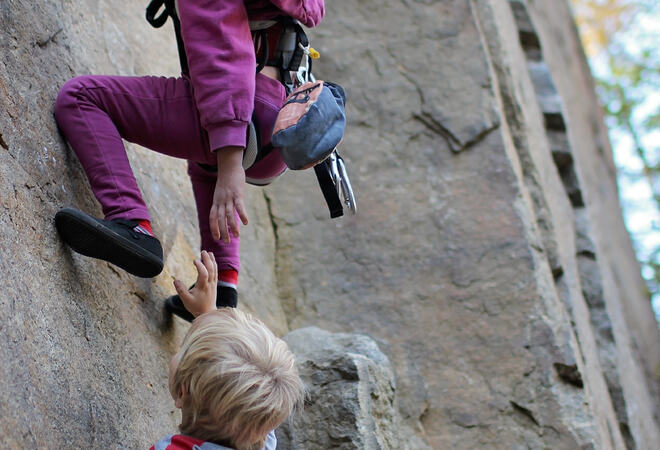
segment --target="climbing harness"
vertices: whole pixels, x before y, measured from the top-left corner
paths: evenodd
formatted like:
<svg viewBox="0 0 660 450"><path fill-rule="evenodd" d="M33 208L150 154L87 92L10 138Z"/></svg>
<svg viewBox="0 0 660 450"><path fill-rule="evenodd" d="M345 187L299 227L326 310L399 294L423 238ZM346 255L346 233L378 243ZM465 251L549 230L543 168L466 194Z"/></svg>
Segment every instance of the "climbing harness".
<svg viewBox="0 0 660 450"><path fill-rule="evenodd" d="M312 73L313 60L319 58L319 53L310 46L308 38L301 24L293 18L283 16L272 20L250 21L250 27L254 41L257 64L256 68L257 74L267 65L278 69L280 81L284 86L287 94L287 103L291 101L290 95L298 88L306 83L312 83L316 81ZM353 215L357 211L355 199L344 161L338 153L336 145L329 149L327 157L313 166L318 181L332 218L341 217L344 213L344 205ZM181 70L186 75L189 71L188 64L182 37L180 23L176 9L175 0L151 0L146 10L146 19L154 28L161 28L166 22L170 16L174 26ZM271 144L262 147L254 114L249 127L248 141L243 160L243 168L247 169L270 153L273 148ZM200 164L203 169L217 171L217 167ZM250 184L264 184L257 181L247 179ZM342 114L344 105L341 101Z"/></svg>

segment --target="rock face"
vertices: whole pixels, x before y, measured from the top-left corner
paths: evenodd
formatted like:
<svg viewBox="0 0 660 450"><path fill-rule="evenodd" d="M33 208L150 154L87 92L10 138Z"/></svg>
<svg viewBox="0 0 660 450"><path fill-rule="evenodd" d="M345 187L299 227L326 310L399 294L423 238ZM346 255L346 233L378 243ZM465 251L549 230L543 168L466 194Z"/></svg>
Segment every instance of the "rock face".
<svg viewBox="0 0 660 450"><path fill-rule="evenodd" d="M367 432L353 448L439 448L653 448L660 439L660 336L620 213L612 156L582 50L566 3L514 0L398 0L328 2L325 22L310 35L322 58L314 67L318 77L341 83L347 89L349 126L341 150L348 164L361 212L356 216L330 221L312 172L289 173L268 189L247 189L250 223L242 232L241 306L255 313L281 335L300 327L317 326L334 332L372 335L390 363L354 344L339 350L343 337L327 343L344 373L333 373L329 359L311 359L312 350L292 342L310 379L347 383L355 394L351 409L367 428L396 422L397 431L379 438ZM130 145L127 150L166 252L166 270L154 280L138 280L104 263L72 254L57 238L52 219L58 208L74 205L94 214L100 212L77 160L57 132L51 109L60 84L77 74L94 73L127 75L176 74L178 62L171 28L153 30L143 19L146 2L48 1L7 0L0 3L0 268L6 276L0 300L0 378L6 385L0 396L0 447L146 447L175 429L179 419L166 390L167 363L188 325L164 316L161 300L172 293L171 277L193 280L192 260L198 247L196 216L184 164ZM371 405L394 404L396 415L367 417L358 386L368 386L384 394ZM313 385L317 397L335 401L334 392ZM306 370L305 361L324 361L318 372ZM348 383L346 373L368 374ZM332 424L321 423L314 428L330 431ZM296 448L321 448L310 441ZM294 448L300 435L288 432ZM395 380L390 389L376 380Z"/></svg>
<svg viewBox="0 0 660 450"><path fill-rule="evenodd" d="M304 410L291 417L278 431L278 448L287 449L309 448L330 449L394 448L398 449L415 448L422 449L424 444L404 428L395 405L395 375L388 359L379 349L375 341L364 335L340 333L333 334L315 327L308 327L288 333L284 338L296 355L299 371L308 389L307 398Z"/></svg>

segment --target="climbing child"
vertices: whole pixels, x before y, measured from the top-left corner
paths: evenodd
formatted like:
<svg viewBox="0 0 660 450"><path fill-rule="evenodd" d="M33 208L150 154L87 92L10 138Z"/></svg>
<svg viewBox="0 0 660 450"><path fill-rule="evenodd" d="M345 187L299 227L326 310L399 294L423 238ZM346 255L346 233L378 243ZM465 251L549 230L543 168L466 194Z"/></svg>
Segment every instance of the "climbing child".
<svg viewBox="0 0 660 450"><path fill-rule="evenodd" d="M301 405L304 394L304 387L295 367L295 359L284 341L276 337L262 322L235 308L216 308L215 298L218 267L212 254L202 251L201 259L194 262L199 273L195 287L188 291L179 280L174 283L185 306L196 318L184 339L179 350L171 359L169 370L169 389L176 406L182 410L181 434L166 437L153 446L154 450L177 449L240 450L275 449L277 443L273 430L283 422L295 407Z"/></svg>
<svg viewBox="0 0 660 450"><path fill-rule="evenodd" d="M275 23L283 16L295 19L309 27L317 26L324 14L324 0L178 0L177 9L188 69L180 78L150 77L80 76L66 82L60 91L55 106L55 117L65 137L78 156L105 217L100 220L74 208L63 209L56 214L56 226L64 241L74 250L84 255L108 261L137 276L154 277L163 269L163 250L151 227L151 219L128 161L122 139L167 155L187 160L197 209L202 249L215 253L219 264L218 306L236 306L236 287L239 269L239 222L248 223L243 197L245 181L264 186L284 172L285 165L277 149L256 157L251 154L249 168L244 169L248 136L251 129L263 148L267 148L277 114L286 96L281 80L287 74L263 63L269 56L267 42L278 42L263 24ZM193 319L177 295L167 299L166 307L187 320ZM249 26L256 21L263 26L253 35ZM262 62L257 66L257 54Z"/></svg>

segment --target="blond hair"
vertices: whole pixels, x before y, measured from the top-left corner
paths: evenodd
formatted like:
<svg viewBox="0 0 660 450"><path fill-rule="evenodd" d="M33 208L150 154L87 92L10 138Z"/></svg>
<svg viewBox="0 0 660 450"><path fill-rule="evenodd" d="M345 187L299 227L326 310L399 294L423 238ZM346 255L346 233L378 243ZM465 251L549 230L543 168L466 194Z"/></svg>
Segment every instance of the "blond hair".
<svg viewBox="0 0 660 450"><path fill-rule="evenodd" d="M301 405L304 395L304 388L297 371L294 357L285 342L278 338L259 320L234 308L223 308L203 315L196 319L182 344L180 352L181 356L172 380L175 392L186 392L182 408L183 416L179 431L189 436L234 447L238 450L250 450L263 448L266 435L283 422L296 406Z"/></svg>

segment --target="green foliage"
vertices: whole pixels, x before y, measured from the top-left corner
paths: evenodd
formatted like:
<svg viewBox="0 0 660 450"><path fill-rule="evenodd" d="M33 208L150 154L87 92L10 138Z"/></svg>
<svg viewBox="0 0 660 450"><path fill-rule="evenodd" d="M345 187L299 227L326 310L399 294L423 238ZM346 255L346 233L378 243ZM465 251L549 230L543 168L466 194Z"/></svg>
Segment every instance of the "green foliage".
<svg viewBox="0 0 660 450"><path fill-rule="evenodd" d="M617 162L624 210L627 216L647 217L649 223L646 227L638 225L631 229L651 296L660 297L660 249L658 243L658 218L660 210L660 116L660 36L657 31L660 26L660 3L655 0L572 0L575 16L597 83L598 92L604 106L606 122L610 130ZM642 203L628 199L625 187L638 186L643 180L650 191L649 201Z"/></svg>

